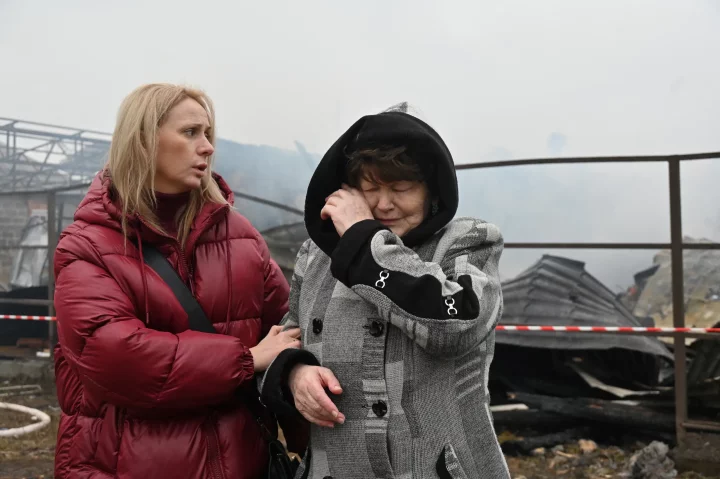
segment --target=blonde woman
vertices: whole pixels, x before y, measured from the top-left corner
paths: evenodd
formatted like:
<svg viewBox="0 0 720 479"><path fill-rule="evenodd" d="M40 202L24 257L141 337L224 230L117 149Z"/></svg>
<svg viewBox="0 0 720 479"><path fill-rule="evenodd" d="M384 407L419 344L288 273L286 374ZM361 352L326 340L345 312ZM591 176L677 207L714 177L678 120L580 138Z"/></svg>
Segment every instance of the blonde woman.
<svg viewBox="0 0 720 479"><path fill-rule="evenodd" d="M62 414L57 438L55 478L261 478L267 465L266 443L247 403L255 374L264 371L280 351L300 346L298 329L283 332L276 325L287 311L288 285L259 234L244 217L232 209L233 193L219 175L211 173L216 128L211 100L200 91L174 85L155 84L138 87L121 105L106 167L93 182L75 214L74 222L62 233L54 258L59 343L55 357L56 383ZM190 329L188 315L163 279L143 261L150 248L161 253L193 294L217 334Z"/></svg>

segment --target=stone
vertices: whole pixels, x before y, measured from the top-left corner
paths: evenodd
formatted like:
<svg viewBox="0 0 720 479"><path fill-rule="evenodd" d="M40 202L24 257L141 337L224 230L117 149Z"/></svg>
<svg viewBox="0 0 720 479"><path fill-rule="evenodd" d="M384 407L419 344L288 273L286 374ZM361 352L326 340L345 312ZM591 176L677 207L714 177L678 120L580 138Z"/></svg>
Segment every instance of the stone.
<svg viewBox="0 0 720 479"><path fill-rule="evenodd" d="M634 479L671 479L676 478L678 474L675 468L675 464L668 456L669 449L667 445L658 441L653 441L651 444L634 454L629 461L630 471L630 477Z"/></svg>

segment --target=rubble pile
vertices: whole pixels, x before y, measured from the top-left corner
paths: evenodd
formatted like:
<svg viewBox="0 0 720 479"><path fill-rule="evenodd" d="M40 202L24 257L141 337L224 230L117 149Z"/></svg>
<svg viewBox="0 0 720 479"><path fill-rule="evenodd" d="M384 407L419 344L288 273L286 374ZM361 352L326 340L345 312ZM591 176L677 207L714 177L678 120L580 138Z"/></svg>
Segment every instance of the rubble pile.
<svg viewBox="0 0 720 479"><path fill-rule="evenodd" d="M556 445L571 443L591 437L602 437L606 444L620 444L629 436L650 443L648 449L634 459L635 477L673 477L666 449L651 441L660 440L671 447L675 446L675 422L674 357L670 345L654 337L615 334L498 331L496 353L490 372L493 415L497 431L527 431L523 435L503 442L503 450L510 455L544 455ZM517 277L503 284L505 307L502 323L511 325L604 326L653 326L658 314L668 309L653 298L671 299L669 272L665 253L659 253L654 266L637 274L633 296L619 297L586 271L584 263L563 257L546 255ZM696 339L687 350L689 410L693 419L720 422L720 340ZM693 297L702 297L705 305L720 304L716 297L716 287L720 285L720 252L688 251L686 255L686 275L704 275L712 279L688 279L686 290ZM662 475L641 475L652 469L648 458L654 454L660 460L656 470L667 469ZM716 322L695 322L688 326L713 327L720 319L709 314L706 307L703 318L715 318ZM569 458L555 451L551 465L572 464Z"/></svg>

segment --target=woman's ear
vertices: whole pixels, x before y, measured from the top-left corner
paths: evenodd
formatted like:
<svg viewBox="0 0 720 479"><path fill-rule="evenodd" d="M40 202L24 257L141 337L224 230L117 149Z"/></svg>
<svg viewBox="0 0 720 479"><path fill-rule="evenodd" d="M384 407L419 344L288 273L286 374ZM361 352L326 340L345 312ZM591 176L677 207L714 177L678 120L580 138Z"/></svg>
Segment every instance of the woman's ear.
<svg viewBox="0 0 720 479"><path fill-rule="evenodd" d="M425 211L426 219L431 217L435 215L439 210L439 198L437 197L427 196L425 206Z"/></svg>
<svg viewBox="0 0 720 479"><path fill-rule="evenodd" d="M438 197L434 197L431 202L430 214L433 216L437 214L439 210L439 199Z"/></svg>

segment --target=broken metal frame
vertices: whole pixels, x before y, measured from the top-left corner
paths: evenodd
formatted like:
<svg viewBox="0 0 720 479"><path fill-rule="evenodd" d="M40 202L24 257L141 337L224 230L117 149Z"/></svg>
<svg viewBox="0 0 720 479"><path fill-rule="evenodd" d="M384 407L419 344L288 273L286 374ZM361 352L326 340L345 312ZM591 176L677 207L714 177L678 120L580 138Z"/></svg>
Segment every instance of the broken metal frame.
<svg viewBox="0 0 720 479"><path fill-rule="evenodd" d="M673 327L680 328L685 326L683 250L709 250L720 249L720 243L702 243L684 244L682 235L681 184L680 164L682 161L715 159L720 159L720 152L694 154L672 155L593 157L578 157L512 160L456 165L456 170L464 170L525 165L610 163L666 162L668 166L670 213L670 243L572 243L546 242L524 243L506 243L505 248L580 249L670 249L671 256ZM688 419L687 374L685 333L674 333L675 400L676 405L675 418L676 435L678 443L684 442L688 429L711 431L720 431L720 423L705 421L696 421Z"/></svg>
<svg viewBox="0 0 720 479"><path fill-rule="evenodd" d="M109 150L111 134L92 130L70 128L54 125L0 117L0 169L3 173L0 177L0 192L23 192L33 190L46 191L57 187L70 186L76 187L88 181L96 172L96 166Z"/></svg>

